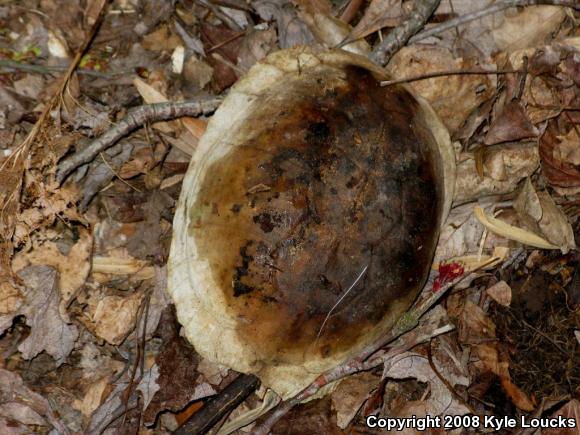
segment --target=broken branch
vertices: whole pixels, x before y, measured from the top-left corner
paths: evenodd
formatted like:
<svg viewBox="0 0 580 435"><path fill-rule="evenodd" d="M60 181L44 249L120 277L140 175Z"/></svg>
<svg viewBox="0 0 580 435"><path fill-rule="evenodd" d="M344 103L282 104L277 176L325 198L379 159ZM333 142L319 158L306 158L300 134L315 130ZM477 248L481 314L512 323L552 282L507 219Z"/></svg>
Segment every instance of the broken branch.
<svg viewBox="0 0 580 435"><path fill-rule="evenodd" d="M100 153L114 145L119 140L126 135L147 123L173 119L185 116L198 116L212 113L219 106L221 98L210 98L205 100L195 101L173 102L140 106L130 111L125 118L114 127L88 145L87 147L61 162L57 171L56 180L60 185L68 175L78 167L91 161Z"/></svg>
<svg viewBox="0 0 580 435"><path fill-rule="evenodd" d="M410 38L418 32L422 28L438 6L441 0L425 0L423 1L415 2L415 7L406 20L398 27L393 30L380 44L375 47L370 55L370 59L381 65L387 64L394 54L408 42Z"/></svg>

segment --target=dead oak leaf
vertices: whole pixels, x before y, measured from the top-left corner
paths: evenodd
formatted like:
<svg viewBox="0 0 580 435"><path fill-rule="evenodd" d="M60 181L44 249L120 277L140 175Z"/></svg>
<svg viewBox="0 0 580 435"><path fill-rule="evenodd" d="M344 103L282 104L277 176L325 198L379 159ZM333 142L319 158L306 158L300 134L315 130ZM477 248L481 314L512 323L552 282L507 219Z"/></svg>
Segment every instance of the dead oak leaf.
<svg viewBox="0 0 580 435"><path fill-rule="evenodd" d="M31 328L30 334L18 347L24 359L28 360L45 351L56 360L57 365L61 365L73 349L79 334L77 327L68 323L68 319L59 311L60 297L58 290L58 275L55 269L46 265L37 265L27 267L19 272L18 276L23 280L26 288L26 303L19 312L26 317L26 322Z"/></svg>

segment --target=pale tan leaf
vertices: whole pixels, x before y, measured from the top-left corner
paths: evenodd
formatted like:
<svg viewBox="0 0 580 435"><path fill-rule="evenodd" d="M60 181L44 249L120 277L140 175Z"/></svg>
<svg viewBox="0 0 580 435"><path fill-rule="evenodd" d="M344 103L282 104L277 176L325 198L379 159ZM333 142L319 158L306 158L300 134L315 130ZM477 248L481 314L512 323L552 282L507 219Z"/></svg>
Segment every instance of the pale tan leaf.
<svg viewBox="0 0 580 435"><path fill-rule="evenodd" d="M120 344L135 327L137 318L137 314L143 298L143 293L134 293L127 296L105 296L98 302L92 319L95 324L94 330L95 334L109 343L115 345Z"/></svg>

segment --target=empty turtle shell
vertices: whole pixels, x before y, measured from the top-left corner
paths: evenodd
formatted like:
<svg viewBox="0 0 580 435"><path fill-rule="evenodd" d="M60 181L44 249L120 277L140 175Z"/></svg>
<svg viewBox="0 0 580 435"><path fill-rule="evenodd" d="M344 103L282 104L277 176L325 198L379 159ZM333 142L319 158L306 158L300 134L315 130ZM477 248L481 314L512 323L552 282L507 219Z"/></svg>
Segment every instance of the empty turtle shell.
<svg viewBox="0 0 580 435"><path fill-rule="evenodd" d="M169 264L169 289L188 338L202 356L242 372L254 373L284 398L306 387L318 374L337 365L386 332L409 307L427 279L438 237L439 227L449 208L454 180L453 155L446 130L428 105L403 86L381 87L379 81L388 78L383 70L362 57L339 50L300 47L274 53L254 67L233 88L208 125L187 172L174 223L174 236Z"/></svg>

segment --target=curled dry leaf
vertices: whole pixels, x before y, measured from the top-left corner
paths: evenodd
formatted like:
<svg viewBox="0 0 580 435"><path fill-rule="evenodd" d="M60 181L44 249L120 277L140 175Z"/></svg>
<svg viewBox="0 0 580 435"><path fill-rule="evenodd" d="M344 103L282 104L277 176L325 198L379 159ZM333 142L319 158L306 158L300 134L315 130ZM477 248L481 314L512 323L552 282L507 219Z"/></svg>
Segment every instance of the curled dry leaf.
<svg viewBox="0 0 580 435"><path fill-rule="evenodd" d="M402 13L402 0L373 0L370 5L366 8L363 16L348 36L346 41L353 41L357 39L363 38L385 27L394 27L398 25L401 19Z"/></svg>
<svg viewBox="0 0 580 435"><path fill-rule="evenodd" d="M571 225L568 221L566 216L554 202L547 191L536 192L529 178L524 184L514 204L515 209L526 224L535 231L542 235L551 243L557 246L565 253L576 247L574 237L574 233Z"/></svg>
<svg viewBox="0 0 580 435"><path fill-rule="evenodd" d="M351 31L351 27L342 21L330 15L315 10L309 4L309 2L303 2L298 15L303 22L307 24L310 30L319 43L323 44L330 48L341 46L342 49L365 56L370 52L370 47L365 40L355 40L348 43L348 37Z"/></svg>
<svg viewBox="0 0 580 435"><path fill-rule="evenodd" d="M485 213L481 207L477 206L474 209L474 213L479 222L489 230L510 240L513 240L522 243L522 244L544 249L559 249L559 247L551 243L542 237L531 232L511 225Z"/></svg>

